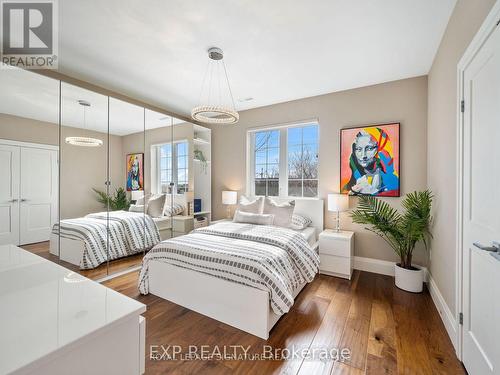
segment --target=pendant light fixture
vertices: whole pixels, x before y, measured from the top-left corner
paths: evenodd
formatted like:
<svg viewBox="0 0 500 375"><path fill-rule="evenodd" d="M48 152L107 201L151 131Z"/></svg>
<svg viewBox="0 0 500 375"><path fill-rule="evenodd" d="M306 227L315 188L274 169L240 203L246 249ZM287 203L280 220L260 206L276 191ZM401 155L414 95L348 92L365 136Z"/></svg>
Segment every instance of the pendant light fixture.
<svg viewBox="0 0 500 375"><path fill-rule="evenodd" d="M71 145L87 147L99 147L103 145L103 141L99 139L88 137L72 136L65 138L65 142ZM91 106L90 102L83 100L78 100L78 104L83 107L83 128L86 129L86 110Z"/></svg>
<svg viewBox="0 0 500 375"><path fill-rule="evenodd" d="M235 108L234 101L228 78L226 67L223 58L223 51L219 48L213 47L208 50L208 55L209 59L206 72L204 77L200 94L200 105L192 109L191 114L193 119L199 122L209 124L233 124L237 123L239 119L239 115ZM227 87L223 89L222 84L225 84ZM207 82L207 87L204 86Z"/></svg>

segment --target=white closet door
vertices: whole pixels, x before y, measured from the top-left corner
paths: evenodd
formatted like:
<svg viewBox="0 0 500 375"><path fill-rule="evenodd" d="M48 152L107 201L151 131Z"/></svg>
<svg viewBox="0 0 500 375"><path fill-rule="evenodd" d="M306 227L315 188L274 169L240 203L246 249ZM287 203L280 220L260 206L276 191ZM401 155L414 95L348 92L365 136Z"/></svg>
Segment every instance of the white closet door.
<svg viewBox="0 0 500 375"><path fill-rule="evenodd" d="M21 156L20 215L20 245L26 244L40 242L49 240L52 226L58 221L58 209L57 205L58 199L58 155L57 151L44 149L21 147Z"/></svg>
<svg viewBox="0 0 500 375"><path fill-rule="evenodd" d="M0 183L0 244L10 244L19 245L19 180L20 148L14 146L0 145L0 171L2 171L2 179Z"/></svg>

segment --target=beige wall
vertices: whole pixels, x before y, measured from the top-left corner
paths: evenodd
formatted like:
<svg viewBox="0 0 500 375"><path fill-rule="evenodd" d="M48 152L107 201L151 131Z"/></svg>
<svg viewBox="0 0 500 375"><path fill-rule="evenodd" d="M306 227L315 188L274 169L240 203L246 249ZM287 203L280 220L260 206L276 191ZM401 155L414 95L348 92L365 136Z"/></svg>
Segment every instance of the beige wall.
<svg viewBox="0 0 500 375"><path fill-rule="evenodd" d="M237 190L240 194L245 193L246 133L247 128L318 118L320 126L319 196L325 199L328 192L339 191L339 132L341 128L359 125L392 122L401 122L401 186L403 194L416 190L426 189L427 167L426 154L427 124L427 77L417 77L388 83L288 102L241 112L239 124L232 126L212 126L212 209L215 219L225 217L225 208L221 203L221 191L226 189ZM343 216L343 228L356 230L355 255L393 261L398 260L389 247L379 238L360 227L353 225L347 216ZM415 258L416 263L426 264L426 255L422 249L418 249ZM333 227L333 215L325 210L326 227ZM399 206L401 199L397 198L385 199L392 204Z"/></svg>
<svg viewBox="0 0 500 375"><path fill-rule="evenodd" d="M99 138L104 141L104 146L97 148L90 148L73 146L63 143L61 149L61 195L61 219L80 217L91 212L101 211L105 209L96 201L92 188L105 189L106 174L107 134L67 127L63 127L61 133L62 138L69 136L89 136ZM8 115L0 114L0 139L6 139L24 142L58 145L59 138L58 125L50 123ZM125 176L125 160L122 150L122 137L116 136L110 136L110 175L112 190L120 186L124 186Z"/></svg>
<svg viewBox="0 0 500 375"><path fill-rule="evenodd" d="M455 296L456 231L455 223L456 217L456 150L457 128L456 120L457 96L457 64L491 8L495 1L491 0L471 1L459 0L453 12L429 74L428 87L428 184L436 196L434 215L435 220L433 229L434 237L432 244L430 270L433 278L451 310L455 312L456 306Z"/></svg>

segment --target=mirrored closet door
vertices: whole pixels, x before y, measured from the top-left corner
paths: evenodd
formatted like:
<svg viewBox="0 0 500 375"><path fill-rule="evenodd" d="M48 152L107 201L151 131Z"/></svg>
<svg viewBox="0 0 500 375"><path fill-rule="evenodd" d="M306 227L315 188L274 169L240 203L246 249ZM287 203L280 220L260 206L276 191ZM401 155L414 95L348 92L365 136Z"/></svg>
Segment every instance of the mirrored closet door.
<svg viewBox="0 0 500 375"><path fill-rule="evenodd" d="M53 227L58 221L58 167L59 119L59 81L16 68L2 68L0 72L0 166L3 180L0 186L0 244L12 244L21 246L44 257L50 257L49 244Z"/></svg>
<svg viewBox="0 0 500 375"><path fill-rule="evenodd" d="M60 177L60 232L59 245L56 252L55 246L51 246L51 252L67 265L73 265L82 275L95 279L108 276L108 261L110 254L107 213L109 204L109 192L121 186L120 175L109 170L109 149L120 143L120 139L109 134L109 106L108 97L83 88L62 82L61 87L61 96ZM110 186L106 181L110 181L114 184Z"/></svg>
<svg viewBox="0 0 500 375"><path fill-rule="evenodd" d="M0 163L6 182L0 186L0 244L15 244L95 280L99 280L138 269L145 254L159 241L189 233L194 228L210 223L210 178L211 138L209 129L179 120L167 114L90 90L88 85L82 87L31 72L17 69L2 69L0 74Z"/></svg>

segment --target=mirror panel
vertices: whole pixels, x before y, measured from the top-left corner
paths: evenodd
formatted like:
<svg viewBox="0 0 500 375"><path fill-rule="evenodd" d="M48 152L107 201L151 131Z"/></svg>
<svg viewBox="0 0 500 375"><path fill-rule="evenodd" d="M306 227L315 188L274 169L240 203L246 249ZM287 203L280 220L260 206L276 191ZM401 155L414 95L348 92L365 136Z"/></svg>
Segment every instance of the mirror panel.
<svg viewBox="0 0 500 375"><path fill-rule="evenodd" d="M113 200L108 212L109 218L109 232L114 234L112 226L120 225L116 221L123 216L123 210L127 215L129 228L134 238L125 238L127 245L125 249L115 248L110 248L111 252L108 258L108 275L129 270L139 267L146 250L151 246L147 244L145 212L145 205L134 205L130 209L132 201L144 196L145 185L144 170L145 112L144 108L110 97L109 124L109 144L108 157L110 177L110 195Z"/></svg>
<svg viewBox="0 0 500 375"><path fill-rule="evenodd" d="M108 97L64 82L61 85L61 133L60 146L61 150L60 183L61 228L59 256L61 260L77 265L83 275L95 279L107 276L108 243L107 228L107 217L108 204L106 199L109 187L105 182L111 179L108 175ZM100 217L91 218L87 216L100 214ZM89 146L88 142L94 142L95 146ZM112 144L117 141L110 137Z"/></svg>
<svg viewBox="0 0 500 375"><path fill-rule="evenodd" d="M0 167L3 179L0 185L0 244L15 244L49 259L58 259L49 252L53 226L57 224L59 215L58 198L59 90L59 81L48 78L32 72L14 68L3 67L0 71L0 141Z"/></svg>

